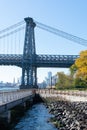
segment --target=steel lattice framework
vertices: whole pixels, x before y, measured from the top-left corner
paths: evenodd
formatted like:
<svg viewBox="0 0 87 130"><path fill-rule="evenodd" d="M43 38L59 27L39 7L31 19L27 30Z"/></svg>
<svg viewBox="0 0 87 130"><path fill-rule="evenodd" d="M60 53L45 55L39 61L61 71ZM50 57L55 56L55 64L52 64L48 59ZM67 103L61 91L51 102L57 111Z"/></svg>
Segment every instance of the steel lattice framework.
<svg viewBox="0 0 87 130"><path fill-rule="evenodd" d="M26 26L25 38L24 49L23 53L22 68L22 86L23 88L25 84L27 88L28 87L31 87L32 89L32 86L36 86L37 83L36 78L36 68L37 67L33 66L33 63L35 60L36 51L35 46L34 31L34 27L37 25L34 23L32 18L25 18Z"/></svg>
<svg viewBox="0 0 87 130"><path fill-rule="evenodd" d="M36 24L35 23L32 18L28 18L30 17L26 18L25 19L26 24L25 37L24 46L23 55L21 54L0 54L0 65L14 65L22 68L22 82L20 88L22 89L29 88L33 88L37 87L37 68L40 67L60 67L67 68L71 66L79 56L80 55L44 55L46 54L41 55L36 54L35 39L34 33L34 29L37 23L37 27L38 26L43 29L48 30L63 37L72 41L77 42L81 44L83 44L87 43L87 40L82 39L78 37L74 36L59 30L55 30L55 29L48 27L50 26L46 26L43 24L39 24L41 23L36 22Z"/></svg>
<svg viewBox="0 0 87 130"><path fill-rule="evenodd" d="M35 55L35 58L33 62L32 61L32 67L38 68L39 67L60 67L67 68L71 66L79 56L80 55ZM23 55L19 55L15 54L17 55L11 54L13 55L8 54L10 55L4 54L0 54L0 65L14 65L22 68L24 63L24 65L30 66L31 64L30 59L25 60L23 64L23 61Z"/></svg>

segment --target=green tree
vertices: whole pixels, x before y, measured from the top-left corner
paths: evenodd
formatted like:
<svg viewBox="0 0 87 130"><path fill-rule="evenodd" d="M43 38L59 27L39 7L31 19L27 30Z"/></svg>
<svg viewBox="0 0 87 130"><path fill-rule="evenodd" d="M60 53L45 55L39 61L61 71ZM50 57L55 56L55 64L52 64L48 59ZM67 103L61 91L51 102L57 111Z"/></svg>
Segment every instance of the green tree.
<svg viewBox="0 0 87 130"><path fill-rule="evenodd" d="M73 86L73 79L71 75L67 75L62 72L58 72L57 74L58 78L58 82L56 84L56 88L59 89L71 89Z"/></svg>

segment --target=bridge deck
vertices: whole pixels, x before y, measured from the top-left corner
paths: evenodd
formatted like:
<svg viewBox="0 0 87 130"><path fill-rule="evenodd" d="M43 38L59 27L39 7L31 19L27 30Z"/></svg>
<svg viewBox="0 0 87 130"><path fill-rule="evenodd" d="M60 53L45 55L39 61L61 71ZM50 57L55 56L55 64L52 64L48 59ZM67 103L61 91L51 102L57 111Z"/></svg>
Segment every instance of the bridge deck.
<svg viewBox="0 0 87 130"><path fill-rule="evenodd" d="M44 55L38 54L40 55L35 55L35 59L33 63L32 62L32 66L39 67L70 67L75 61L79 56L77 55L48 55L42 54ZM4 54L0 54L0 65L13 65L17 66L22 67L23 59L23 55L19 54L21 55L15 54L6 54L8 55ZM25 59L24 62L26 64L30 64L30 59Z"/></svg>

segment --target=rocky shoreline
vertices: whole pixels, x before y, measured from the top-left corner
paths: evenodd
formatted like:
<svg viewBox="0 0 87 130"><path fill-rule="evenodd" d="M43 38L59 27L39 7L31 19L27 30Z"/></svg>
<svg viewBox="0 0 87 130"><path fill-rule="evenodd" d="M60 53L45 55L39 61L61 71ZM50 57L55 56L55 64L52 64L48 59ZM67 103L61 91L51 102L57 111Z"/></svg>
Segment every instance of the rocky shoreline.
<svg viewBox="0 0 87 130"><path fill-rule="evenodd" d="M48 98L46 99L47 103L47 106L50 113L54 115L55 116L50 119L50 120L58 129L59 130L87 130L87 102L71 102L57 99L53 98Z"/></svg>

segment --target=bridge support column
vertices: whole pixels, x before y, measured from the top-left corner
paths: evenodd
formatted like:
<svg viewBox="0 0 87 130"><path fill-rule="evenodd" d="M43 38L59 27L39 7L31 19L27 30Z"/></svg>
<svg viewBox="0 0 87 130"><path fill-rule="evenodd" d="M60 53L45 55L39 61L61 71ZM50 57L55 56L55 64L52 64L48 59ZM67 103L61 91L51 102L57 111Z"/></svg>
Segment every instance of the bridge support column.
<svg viewBox="0 0 87 130"><path fill-rule="evenodd" d="M38 68L34 67L34 84L35 88L38 88L37 83L37 69Z"/></svg>
<svg viewBox="0 0 87 130"><path fill-rule="evenodd" d="M36 88L37 84L37 77L36 79L37 74L37 72L36 74L37 69L35 65L36 55L35 41L34 34L34 28L36 25L33 20L32 18L25 18L26 25L25 38L24 47L23 56L22 71L22 83L20 88L26 89L26 88L30 89L28 88Z"/></svg>
<svg viewBox="0 0 87 130"><path fill-rule="evenodd" d="M37 88L37 68L35 67L29 67L25 69L23 67L22 72L22 83L20 87L21 89L25 89L29 88L27 89L32 88Z"/></svg>
<svg viewBox="0 0 87 130"><path fill-rule="evenodd" d="M25 73L25 70L22 66L22 74L21 85L22 86L25 84L24 79L25 75L24 77Z"/></svg>

